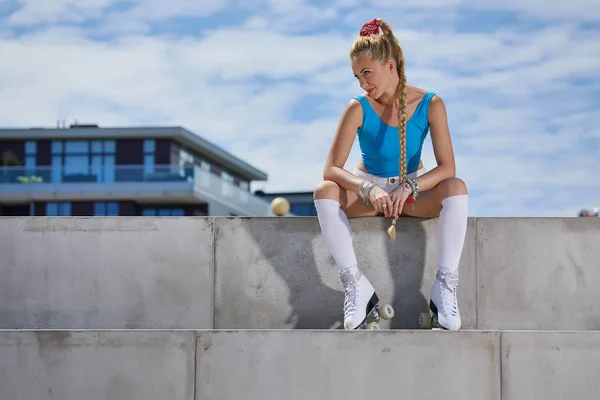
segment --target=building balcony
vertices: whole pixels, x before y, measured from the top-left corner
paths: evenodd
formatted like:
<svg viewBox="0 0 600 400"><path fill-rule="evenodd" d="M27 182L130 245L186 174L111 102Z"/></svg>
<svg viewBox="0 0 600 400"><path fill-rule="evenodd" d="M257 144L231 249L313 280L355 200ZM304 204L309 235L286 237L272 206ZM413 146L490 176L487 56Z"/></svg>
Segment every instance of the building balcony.
<svg viewBox="0 0 600 400"><path fill-rule="evenodd" d="M266 216L271 215L269 202L231 183L196 165L183 167L176 165L157 165L152 168L142 165L119 165L99 168L91 168L87 171L52 167L0 167L0 201L7 202L104 199L109 200L174 201L209 204L209 208L214 207L230 214L245 216Z"/></svg>

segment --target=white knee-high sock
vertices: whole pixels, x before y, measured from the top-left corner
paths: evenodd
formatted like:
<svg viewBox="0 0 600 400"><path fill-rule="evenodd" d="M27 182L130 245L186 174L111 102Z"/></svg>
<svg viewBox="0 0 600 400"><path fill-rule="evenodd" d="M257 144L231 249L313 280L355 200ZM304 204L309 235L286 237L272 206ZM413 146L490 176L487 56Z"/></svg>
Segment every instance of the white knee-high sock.
<svg viewBox="0 0 600 400"><path fill-rule="evenodd" d="M468 206L468 195L462 195L450 196L442 201L442 209L439 218L437 232L439 251L439 271L457 273L463 249L467 228Z"/></svg>
<svg viewBox="0 0 600 400"><path fill-rule="evenodd" d="M357 261L352 241L352 230L348 219L339 202L331 199L316 199L314 201L318 216L319 221L323 236L335 261L340 271L349 269L354 273L357 269Z"/></svg>

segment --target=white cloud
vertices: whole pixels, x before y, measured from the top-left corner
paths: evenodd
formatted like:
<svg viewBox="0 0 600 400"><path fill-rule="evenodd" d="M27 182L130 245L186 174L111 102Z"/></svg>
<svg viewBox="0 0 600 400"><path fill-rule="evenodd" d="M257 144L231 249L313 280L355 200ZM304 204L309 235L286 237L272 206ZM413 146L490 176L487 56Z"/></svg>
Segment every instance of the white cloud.
<svg viewBox="0 0 600 400"><path fill-rule="evenodd" d="M20 9L11 15L8 19L9 23L19 26L34 26L41 23L72 22L81 22L93 18L99 17L104 9L118 2L120 0L21 0L16 1L21 5Z"/></svg>
<svg viewBox="0 0 600 400"><path fill-rule="evenodd" d="M151 36L150 24L181 15L202 16L219 11L215 4L179 0L171 3L136 1L120 12L111 1L60 1L34 8L35 1L22 2L25 6L10 17L10 23L21 26L99 18L101 28L49 26L18 37L6 31L0 37L0 48L8 57L0 57L0 126L52 126L57 119L112 125L159 124L182 125L269 173L269 182L252 185L272 191L312 190L321 178L323 164L344 105L360 91L350 70L347 52L361 24L374 16L393 15L389 20L403 44L410 83L439 93L446 102L457 161L457 170L472 192L471 215L570 215L600 199L600 189L595 181L600 161L585 149L600 142L600 130L597 126L600 59L598 32L585 31L567 18L574 10L547 27L529 28L525 34L509 25L495 31L454 32L461 15L456 7L476 7L463 2L420 2L404 14L391 13L404 3L345 10L354 5L353 1L339 0L323 10L307 2L266 1L238 6L254 13L239 19L243 27L227 26L207 29L198 21L198 36ZM550 12L520 3L479 3L480 10L508 9L554 19L562 5L549 2ZM430 141L425 142L424 162L429 169L435 166ZM99 30L116 34L108 42L90 39ZM346 165L350 169L360 155L356 142ZM422 23L424 15L446 23L430 26ZM585 84L573 85L571 79L582 79ZM582 9L578 3L570 3L576 9Z"/></svg>
<svg viewBox="0 0 600 400"><path fill-rule="evenodd" d="M317 33L322 30L323 24L334 23L333 29L335 26L335 21L339 18L338 9L342 4L336 3L327 5L321 4L312 4L307 0L255 0L250 2L240 1L238 4L241 10L249 11L253 16L250 21L255 22L257 18L264 21L267 25L270 31L287 32L302 32L312 28Z"/></svg>
<svg viewBox="0 0 600 400"><path fill-rule="evenodd" d="M292 78L300 78L345 61L346 53L344 49L346 43L340 34L316 34L308 36L286 36L281 33L257 30L224 29L216 32L208 32L204 40L198 41L188 41L182 45L185 49L179 55L186 68L193 68L211 74L217 74L224 79L240 79L261 76L275 79Z"/></svg>
<svg viewBox="0 0 600 400"><path fill-rule="evenodd" d="M224 30L203 40L190 39L180 40L132 36L106 43L93 41L77 34L77 30L48 29L17 40L4 41L3 46L12 56L0 59L0 80L5 88L4 95L12 99L0 112L0 120L7 125L40 124L62 118L76 118L91 121L98 119L98 115L113 116L110 120L97 120L102 125L153 118L158 123L183 123L212 139L238 138L241 131L250 141L274 133L276 129L285 129L293 106L308 92L326 92L328 88L283 81L260 86L247 79L260 74L274 79L297 78L334 64L339 58L340 38L315 36L306 40L256 31L245 33ZM286 58L268 51L275 48L294 49ZM104 110L119 110L122 118L117 118ZM30 106L37 103L39 112L32 116ZM36 63L26 62L35 53ZM260 42L262 47L253 47Z"/></svg>
<svg viewBox="0 0 600 400"><path fill-rule="evenodd" d="M137 33L146 32L150 29L150 22L165 21L175 17L205 17L224 9L229 5L227 0L212 1L206 0L90 0L17 0L22 7L8 18L9 25L35 27L41 24L54 23L64 23L79 24L89 21L101 21L101 26L90 32L102 34Z"/></svg>
<svg viewBox="0 0 600 400"><path fill-rule="evenodd" d="M600 20L600 8L596 0L578 0L567 2L560 0L541 0L535 1L505 0L501 2L489 0L476 3L475 8L489 10L513 11L528 17L547 20L548 18L561 20L570 19L580 21L595 21Z"/></svg>
<svg viewBox="0 0 600 400"><path fill-rule="evenodd" d="M206 17L210 16L216 12L226 9L229 5L229 1L225 0L214 1L210 0L171 0L167 1L159 0L130 0L131 6L124 11L121 10L108 12L104 19L105 23L95 32L105 34L143 33L150 31L150 27L151 23L156 22L167 21L172 18L179 17L191 18Z"/></svg>
<svg viewBox="0 0 600 400"><path fill-rule="evenodd" d="M527 18L538 20L562 20L595 21L600 20L600 8L596 0L577 0L569 2L561 0L539 0L535 1L507 0L498 1L494 0L482 0L475 2L471 2L464 0L422 0L418 2L407 0L371 0L373 6L396 10L400 12L420 11L432 13L432 14L461 11L484 11L489 13L500 12L510 12L514 13L527 22Z"/></svg>

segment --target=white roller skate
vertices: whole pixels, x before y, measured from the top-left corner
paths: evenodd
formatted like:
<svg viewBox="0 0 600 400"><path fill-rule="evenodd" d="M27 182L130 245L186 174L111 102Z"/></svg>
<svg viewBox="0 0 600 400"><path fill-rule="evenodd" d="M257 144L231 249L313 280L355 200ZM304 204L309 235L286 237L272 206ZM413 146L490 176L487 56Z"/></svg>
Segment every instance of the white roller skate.
<svg viewBox="0 0 600 400"><path fill-rule="evenodd" d="M350 270L346 270L339 273L340 279L345 292L344 311L344 329L349 330L362 329L379 329L378 323L380 318L389 319L393 317L393 310L390 305L385 304L380 315L379 304L379 299L373 287L369 281L359 269L354 272Z"/></svg>
<svg viewBox="0 0 600 400"><path fill-rule="evenodd" d="M440 328L446 330L459 330L461 326L461 318L457 299L458 277L458 273L442 272L436 273L436 280L433 285L430 298L430 310L431 314L421 314L419 322L421 327L426 328Z"/></svg>

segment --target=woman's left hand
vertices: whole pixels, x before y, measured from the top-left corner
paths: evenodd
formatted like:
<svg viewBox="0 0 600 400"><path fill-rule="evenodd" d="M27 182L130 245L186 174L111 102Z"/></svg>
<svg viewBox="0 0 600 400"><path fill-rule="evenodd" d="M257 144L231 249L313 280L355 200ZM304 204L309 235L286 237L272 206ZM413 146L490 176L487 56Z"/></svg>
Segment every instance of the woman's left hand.
<svg viewBox="0 0 600 400"><path fill-rule="evenodd" d="M393 204L393 208L391 218L396 220L401 215L404 205L407 199L412 193L412 187L407 183L405 182L401 184L389 194Z"/></svg>

